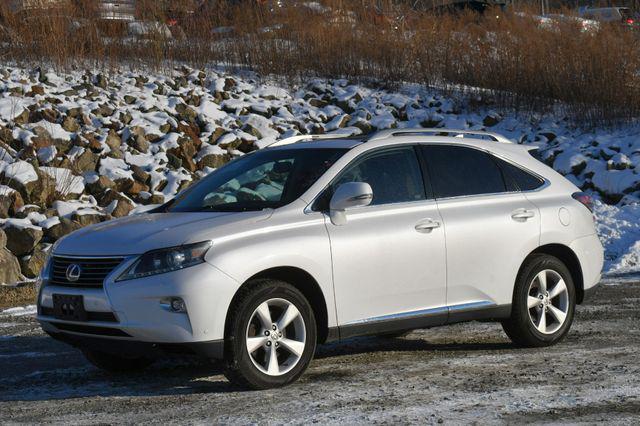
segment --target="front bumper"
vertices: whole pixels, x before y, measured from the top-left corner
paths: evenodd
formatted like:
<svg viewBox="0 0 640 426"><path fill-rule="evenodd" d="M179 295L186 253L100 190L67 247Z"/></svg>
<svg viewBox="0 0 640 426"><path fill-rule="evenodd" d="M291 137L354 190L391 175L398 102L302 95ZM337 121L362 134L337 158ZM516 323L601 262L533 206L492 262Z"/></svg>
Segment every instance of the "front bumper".
<svg viewBox="0 0 640 426"><path fill-rule="evenodd" d="M44 331L58 339L81 344L88 338L109 341L109 345L121 346L127 343L142 343L147 349L162 345L197 344L223 340L226 316L232 299L240 285L234 280L212 265L205 263L177 271L129 281L116 282L115 277L125 270L133 259L127 259L105 279L103 288L94 288L46 285L42 287L38 300L38 319ZM83 295L83 305L89 316L88 321L67 321L54 318L52 311L54 294ZM186 305L186 313L173 312L160 302L172 297L181 297Z"/></svg>
<svg viewBox="0 0 640 426"><path fill-rule="evenodd" d="M224 341L222 340L188 343L176 343L178 344L145 342L130 340L102 338L64 333L49 333L49 335L55 339L71 345L82 350L92 350L115 355L126 358L160 358L168 354L175 354L196 355L204 358L213 359L223 359L224 355Z"/></svg>

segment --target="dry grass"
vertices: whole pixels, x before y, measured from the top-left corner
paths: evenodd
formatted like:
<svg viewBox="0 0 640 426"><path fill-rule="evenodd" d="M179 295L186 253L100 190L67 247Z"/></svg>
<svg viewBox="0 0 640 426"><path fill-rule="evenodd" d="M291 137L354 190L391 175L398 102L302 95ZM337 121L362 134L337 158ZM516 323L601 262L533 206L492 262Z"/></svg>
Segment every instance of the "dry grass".
<svg viewBox="0 0 640 426"><path fill-rule="evenodd" d="M292 7L273 11L246 3L239 7L217 2L215 8L200 10L193 15L173 14L182 17L181 25L173 28L173 37L168 37L161 31L152 32L143 37L126 37L120 28L105 26L84 9L71 4L55 13L28 19L4 17L5 59L30 65L44 61L63 68L90 66L104 68L124 66L157 69L185 63L198 67L212 64L254 70L263 75L277 75L288 81L314 76L372 82L392 87L402 82L414 82L446 91L462 91L485 104L531 112L559 108L573 118L592 123L622 121L640 116L640 51L637 33L610 24L595 31L583 31L571 21L544 27L534 20L512 12L476 14L437 15L412 11L388 3L391 14L377 16L366 1L328 0L323 3L332 9L321 13L305 7ZM168 18L155 2L143 2L141 15L162 21Z"/></svg>
<svg viewBox="0 0 640 426"><path fill-rule="evenodd" d="M36 288L34 284L30 284L20 287L16 287L0 286L0 309L35 304L37 296Z"/></svg>

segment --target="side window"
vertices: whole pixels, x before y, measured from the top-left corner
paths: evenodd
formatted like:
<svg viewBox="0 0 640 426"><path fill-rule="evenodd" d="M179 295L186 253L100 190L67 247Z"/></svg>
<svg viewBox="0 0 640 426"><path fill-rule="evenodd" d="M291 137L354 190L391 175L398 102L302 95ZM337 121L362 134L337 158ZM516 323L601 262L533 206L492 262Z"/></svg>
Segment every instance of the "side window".
<svg viewBox="0 0 640 426"><path fill-rule="evenodd" d="M514 190L527 191L536 189L543 185L544 181L538 177L510 163L500 159L496 159L505 173L505 178L512 180L515 185Z"/></svg>
<svg viewBox="0 0 640 426"><path fill-rule="evenodd" d="M494 159L488 154L482 151L467 147L444 145L422 145L428 166L429 172L436 198L443 198L461 196L497 193L506 192L506 185L501 171Z"/></svg>
<svg viewBox="0 0 640 426"><path fill-rule="evenodd" d="M426 198L422 174L416 153L412 146L384 150L368 155L352 164L340 173L324 197L323 204L327 207L330 196L337 187L344 183L351 182L367 182L373 190L373 200L371 205L377 205L424 200Z"/></svg>

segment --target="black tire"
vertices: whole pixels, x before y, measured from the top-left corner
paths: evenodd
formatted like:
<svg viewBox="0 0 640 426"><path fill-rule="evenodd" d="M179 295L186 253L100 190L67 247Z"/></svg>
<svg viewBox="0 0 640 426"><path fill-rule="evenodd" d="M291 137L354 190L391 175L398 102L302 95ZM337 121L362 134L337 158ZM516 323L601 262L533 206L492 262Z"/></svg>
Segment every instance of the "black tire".
<svg viewBox="0 0 640 426"><path fill-rule="evenodd" d="M144 358L127 358L103 352L85 349L83 353L86 359L92 364L98 368L113 373L120 373L140 371L148 367L154 362L152 359Z"/></svg>
<svg viewBox="0 0 640 426"><path fill-rule="evenodd" d="M243 388L262 389L279 387L292 383L304 373L315 353L317 338L317 331L315 317L312 307L302 293L291 285L283 281L268 279L259 279L248 282L235 299L230 309L226 330L225 345L225 375L231 383ZM304 322L305 342L302 354L291 370L283 374L275 376L266 374L257 367L248 352L246 338L254 312L262 303L273 299L283 299L292 304L297 308ZM272 318L275 322L279 316L278 312L272 312ZM282 348L278 354L283 355Z"/></svg>
<svg viewBox="0 0 640 426"><path fill-rule="evenodd" d="M552 256L543 254L535 254L526 259L516 279L512 304L512 312L510 318L502 322L503 330L515 344L522 347L543 347L555 344L564 338L570 329L574 316L576 300L575 291L575 285L568 269L560 260ZM566 286L568 298L566 317L563 324L555 331L549 334L541 333L530 318L528 303L530 285L537 275L544 270L550 270L560 275Z"/></svg>

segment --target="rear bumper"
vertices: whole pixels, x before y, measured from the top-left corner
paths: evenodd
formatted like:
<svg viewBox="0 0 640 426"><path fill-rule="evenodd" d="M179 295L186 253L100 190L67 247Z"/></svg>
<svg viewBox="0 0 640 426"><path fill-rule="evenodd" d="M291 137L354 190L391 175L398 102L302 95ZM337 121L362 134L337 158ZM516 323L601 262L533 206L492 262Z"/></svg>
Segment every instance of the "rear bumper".
<svg viewBox="0 0 640 426"><path fill-rule="evenodd" d="M76 335L72 334L48 332L49 335L55 339L71 345L82 350L93 350L128 358L135 358L139 357L148 358L160 358L166 355L173 354L178 354L195 355L210 359L222 359L224 355L224 340L218 340L178 344L145 342L132 340L93 337Z"/></svg>
<svg viewBox="0 0 640 426"><path fill-rule="evenodd" d="M596 286L600 282L602 270L604 262L604 249L597 235L593 234L588 236L582 237L575 240L569 245L578 258L581 267L583 278L583 286L585 293Z"/></svg>

